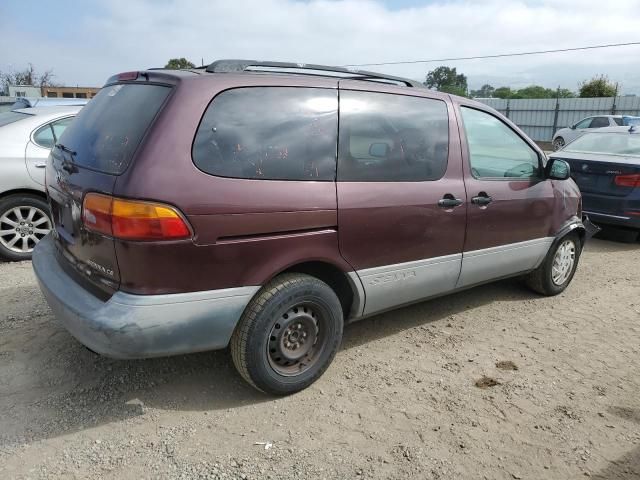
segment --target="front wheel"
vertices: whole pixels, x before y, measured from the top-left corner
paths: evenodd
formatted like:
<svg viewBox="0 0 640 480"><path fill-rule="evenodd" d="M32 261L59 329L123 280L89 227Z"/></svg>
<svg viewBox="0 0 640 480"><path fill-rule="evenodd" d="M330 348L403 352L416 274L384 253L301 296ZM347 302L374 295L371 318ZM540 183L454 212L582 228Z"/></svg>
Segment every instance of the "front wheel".
<svg viewBox="0 0 640 480"><path fill-rule="evenodd" d="M308 387L322 375L333 359L341 342L343 329L343 314L340 302L334 291L324 282L310 275L292 273L280 275L263 287L248 305L231 339L230 347L233 361L238 371L246 381L259 390L276 395L290 394Z"/></svg>
<svg viewBox="0 0 640 480"><path fill-rule="evenodd" d="M7 196L0 201L0 257L12 261L29 260L36 244L51 231L52 224L47 203L42 199L34 195L23 194Z"/></svg>
<svg viewBox="0 0 640 480"><path fill-rule="evenodd" d="M580 239L576 233L570 233L564 237L548 252L547 256L541 265L527 276L526 279L528 286L538 293L549 296L556 295L564 291L571 281L577 268L582 246Z"/></svg>

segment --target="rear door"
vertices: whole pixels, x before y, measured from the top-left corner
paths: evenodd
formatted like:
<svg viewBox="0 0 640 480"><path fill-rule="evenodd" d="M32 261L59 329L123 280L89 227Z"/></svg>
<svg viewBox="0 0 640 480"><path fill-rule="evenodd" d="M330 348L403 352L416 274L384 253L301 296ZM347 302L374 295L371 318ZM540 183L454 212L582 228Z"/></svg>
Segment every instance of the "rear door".
<svg viewBox="0 0 640 480"><path fill-rule="evenodd" d="M540 153L497 115L471 106L461 106L459 110L462 123L465 182L469 198L466 236L459 287L465 287L525 271L534 267L545 254L553 239L548 235L551 230L555 197L551 181L545 180Z"/></svg>
<svg viewBox="0 0 640 480"><path fill-rule="evenodd" d="M359 275L366 293L365 315L453 290L460 271L466 214L466 197L462 179L460 149L455 120L450 104L439 98L366 91L355 83L342 81L340 85L340 111L337 185L340 252Z"/></svg>
<svg viewBox="0 0 640 480"><path fill-rule="evenodd" d="M51 150L73 119L73 116L68 116L48 123L40 127L34 131L25 149L25 161L29 175L36 182L44 186L45 182L45 172L46 162Z"/></svg>
<svg viewBox="0 0 640 480"><path fill-rule="evenodd" d="M82 222L82 205L85 194L89 192L112 194L117 177L125 171L131 162L149 127L169 95L171 88L165 85L132 84L113 84L104 88L83 108L74 121L65 131L52 151L47 168L47 189L55 228L54 233L59 255L65 259L61 262L83 285L95 287L97 293L111 294L118 288L120 279L113 239L87 230Z"/></svg>

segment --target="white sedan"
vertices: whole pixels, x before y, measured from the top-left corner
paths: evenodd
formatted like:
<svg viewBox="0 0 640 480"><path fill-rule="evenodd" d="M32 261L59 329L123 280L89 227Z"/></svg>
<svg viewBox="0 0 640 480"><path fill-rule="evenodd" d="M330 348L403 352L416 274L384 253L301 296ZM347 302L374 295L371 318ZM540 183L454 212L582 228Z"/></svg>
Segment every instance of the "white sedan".
<svg viewBox="0 0 640 480"><path fill-rule="evenodd" d="M582 135L593 131L592 129L608 127L623 126L623 115L599 115L597 116L587 117L569 127L562 128L555 132L552 138L552 146L554 151L558 151L568 144Z"/></svg>
<svg viewBox="0 0 640 480"><path fill-rule="evenodd" d="M23 260L30 259L33 248L51 229L52 225L45 193L45 166L50 151L62 133L82 107L78 106L51 106L22 109L0 113L0 257L9 260Z"/></svg>

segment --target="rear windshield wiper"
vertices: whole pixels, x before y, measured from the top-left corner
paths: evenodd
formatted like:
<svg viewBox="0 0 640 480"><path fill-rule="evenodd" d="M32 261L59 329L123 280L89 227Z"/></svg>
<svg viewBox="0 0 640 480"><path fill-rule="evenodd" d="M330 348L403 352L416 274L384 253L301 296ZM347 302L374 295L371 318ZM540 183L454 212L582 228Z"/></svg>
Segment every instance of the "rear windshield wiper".
<svg viewBox="0 0 640 480"><path fill-rule="evenodd" d="M62 169L70 173L75 173L79 171L75 164L74 157L77 153L77 152L67 147L60 143L57 143L55 146L61 150L69 154L69 160L63 156L62 163Z"/></svg>
<svg viewBox="0 0 640 480"><path fill-rule="evenodd" d="M77 152L72 150L69 148L60 143L57 143L55 146L60 149L68 153L73 156L77 154Z"/></svg>

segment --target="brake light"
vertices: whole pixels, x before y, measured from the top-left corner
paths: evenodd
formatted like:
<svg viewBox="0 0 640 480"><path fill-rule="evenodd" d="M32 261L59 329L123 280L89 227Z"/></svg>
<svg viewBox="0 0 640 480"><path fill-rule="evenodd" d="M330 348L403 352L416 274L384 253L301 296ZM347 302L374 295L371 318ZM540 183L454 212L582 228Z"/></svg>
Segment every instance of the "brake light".
<svg viewBox="0 0 640 480"><path fill-rule="evenodd" d="M619 175L614 178L615 185L623 187L640 187L640 174L630 174L628 175Z"/></svg>
<svg viewBox="0 0 640 480"><path fill-rule="evenodd" d="M128 81L135 80L138 78L139 72L137 71L129 71L131 72L126 72L120 73L117 75L118 81Z"/></svg>
<svg viewBox="0 0 640 480"><path fill-rule="evenodd" d="M184 219L173 207L158 203L117 198L106 195L94 193L89 193L84 197L82 216L85 227L92 231L117 238L128 240L172 240L189 238L191 233Z"/></svg>

